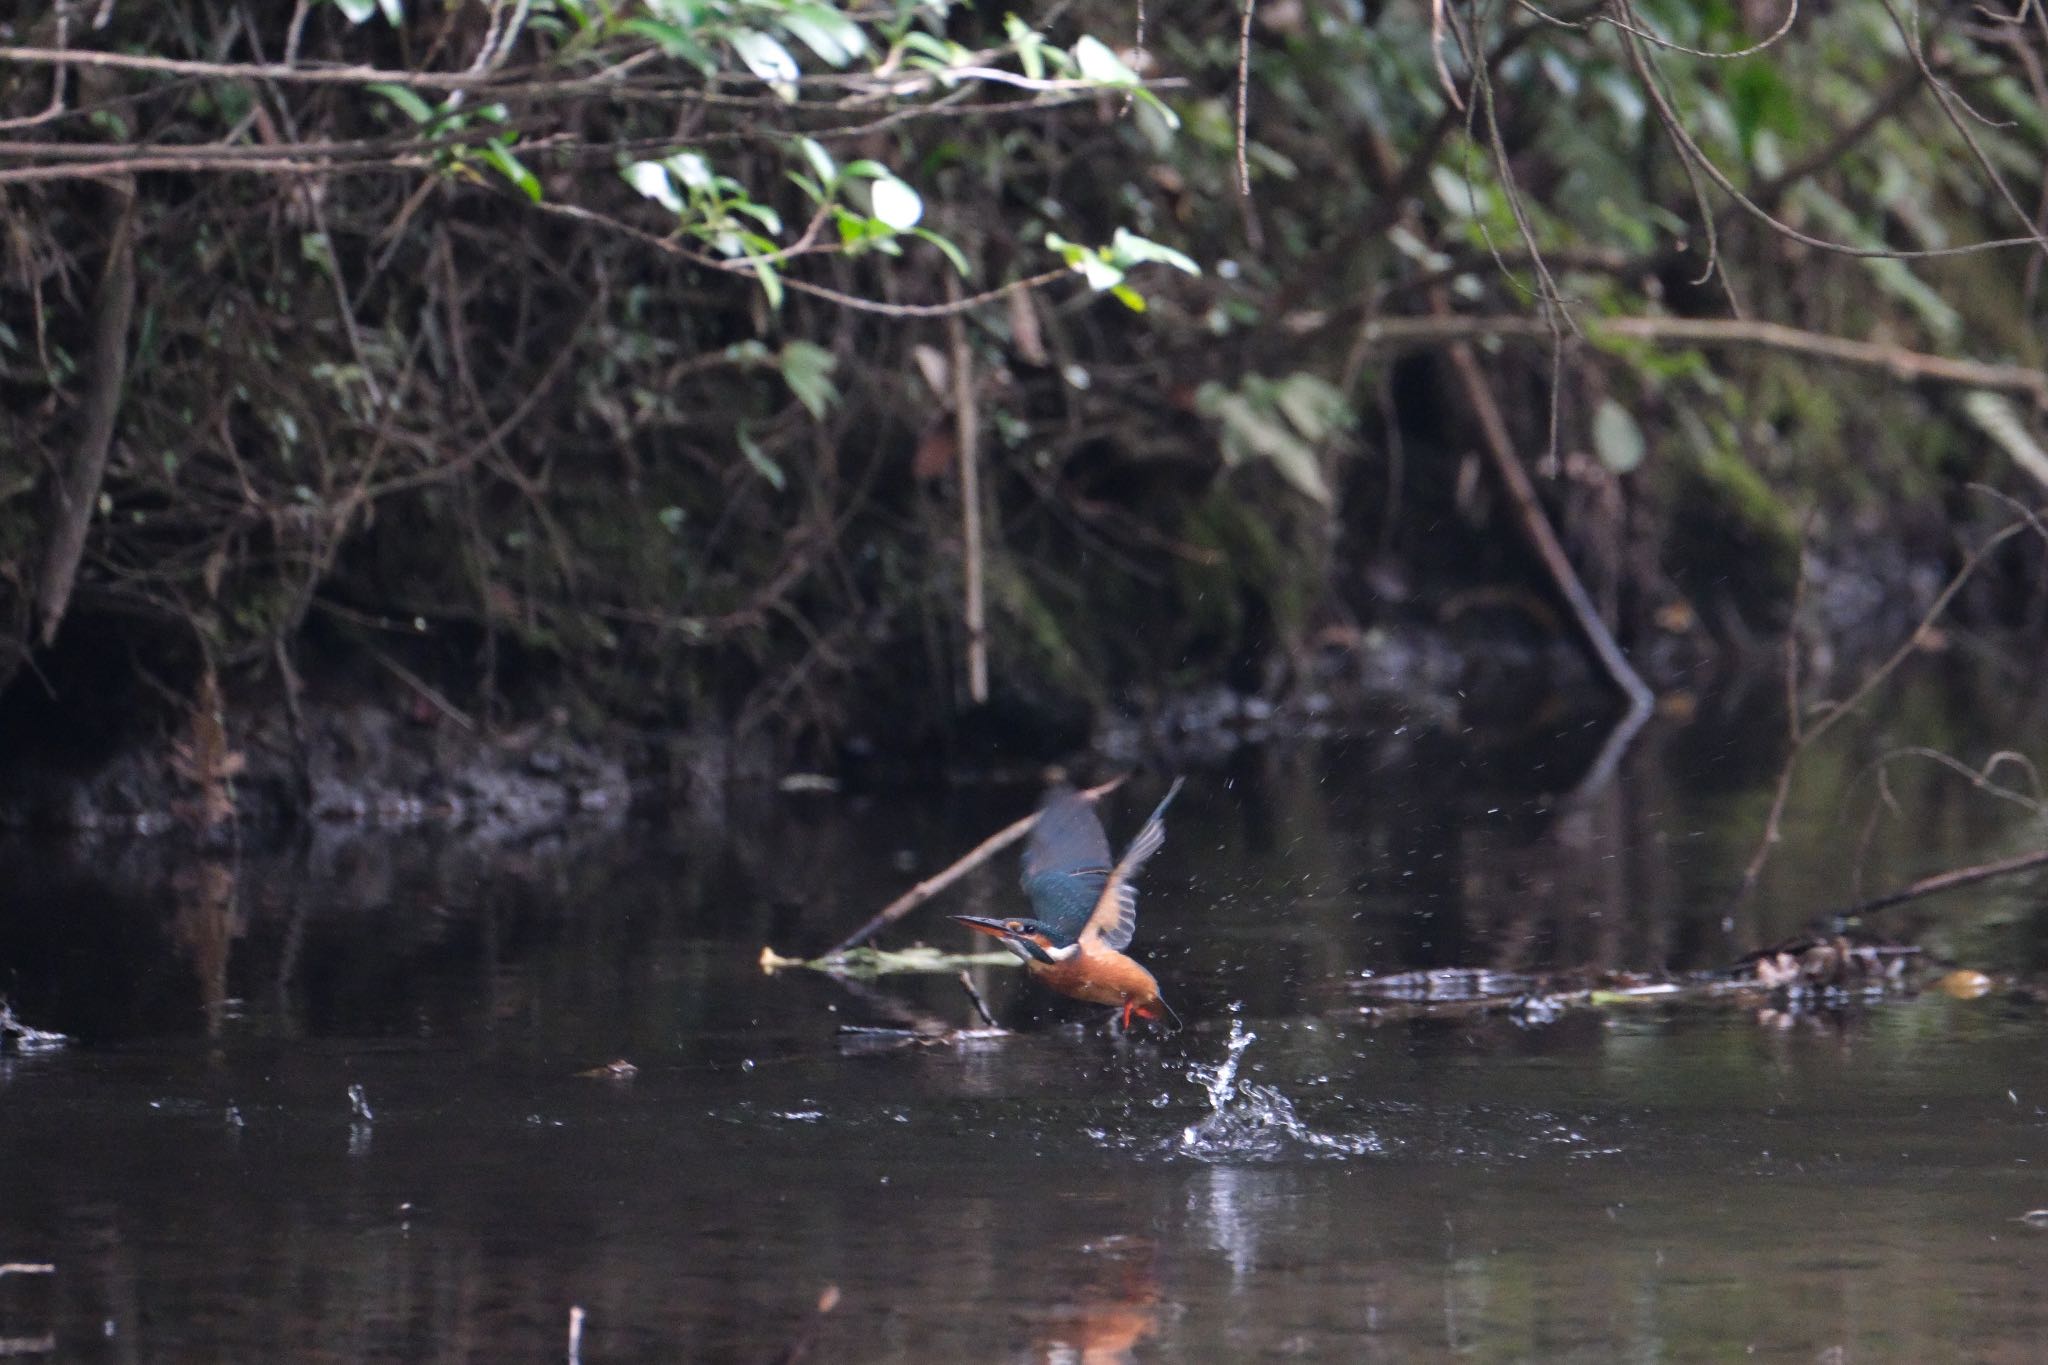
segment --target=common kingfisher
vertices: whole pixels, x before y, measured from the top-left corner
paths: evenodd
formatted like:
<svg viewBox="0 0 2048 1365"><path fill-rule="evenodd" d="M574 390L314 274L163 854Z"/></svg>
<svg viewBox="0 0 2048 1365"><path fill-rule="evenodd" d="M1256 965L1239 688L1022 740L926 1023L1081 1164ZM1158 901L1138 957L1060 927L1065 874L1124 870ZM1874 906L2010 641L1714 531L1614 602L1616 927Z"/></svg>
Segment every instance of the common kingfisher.
<svg viewBox="0 0 2048 1365"><path fill-rule="evenodd" d="M1136 923L1136 875L1143 863L1164 844L1163 814L1185 781L1177 778L1119 860L1112 867L1107 835L1090 802L1068 787L1050 793L1032 830L1023 859L1022 885L1034 911L1031 918L994 919L954 914L955 921L996 938L1021 959L1030 975L1061 994L1092 1003L1122 1006L1122 1023L1127 1029L1133 1015L1150 1020L1170 1019L1177 1029L1182 1021L1161 997L1154 975L1121 951L1133 940Z"/></svg>

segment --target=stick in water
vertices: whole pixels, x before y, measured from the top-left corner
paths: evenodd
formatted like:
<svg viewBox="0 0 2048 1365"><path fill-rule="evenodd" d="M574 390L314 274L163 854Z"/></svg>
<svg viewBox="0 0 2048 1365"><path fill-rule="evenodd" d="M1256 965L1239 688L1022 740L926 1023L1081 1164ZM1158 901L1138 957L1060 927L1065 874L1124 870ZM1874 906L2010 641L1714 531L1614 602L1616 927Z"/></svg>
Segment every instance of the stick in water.
<svg viewBox="0 0 2048 1365"><path fill-rule="evenodd" d="M967 970L963 968L959 973L959 981L978 1014L989 1028L995 1028L999 1026L973 983Z"/></svg>

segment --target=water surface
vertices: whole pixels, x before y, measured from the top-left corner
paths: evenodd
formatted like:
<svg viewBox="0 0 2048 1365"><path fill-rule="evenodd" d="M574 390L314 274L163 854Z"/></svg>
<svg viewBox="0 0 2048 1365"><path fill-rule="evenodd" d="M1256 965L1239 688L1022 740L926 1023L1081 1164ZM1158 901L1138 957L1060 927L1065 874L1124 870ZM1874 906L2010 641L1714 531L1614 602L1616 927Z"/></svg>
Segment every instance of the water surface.
<svg viewBox="0 0 2048 1365"><path fill-rule="evenodd" d="M0 1259L56 1268L0 1277L0 1350L72 1360L486 1360L563 1358L580 1307L582 1360L770 1361L795 1344L830 1361L2048 1359L2048 1233L2021 1218L2048 1205L2048 1013L2030 990L2048 943L2038 882L1999 887L1913 908L1898 927L1999 977L1990 996L1963 1002L1929 990L1794 1012L1716 1002L1394 1020L1365 1013L1361 974L1440 966L1678 971L1720 965L1855 893L2039 840L2030 814L1919 767L1894 775L1900 813L1865 835L1869 759L1922 736L1969 753L1938 701L1894 709L1815 770L1759 897L1730 905L1774 773L1753 726L1656 730L1605 790L1565 797L1598 736L1555 735L1489 751L1477 738L1382 732L1253 753L1193 777L1147 876L1137 946L1192 1027L1112 1040L1096 1011L1041 996L1005 967L975 977L1010 1036L902 1045L842 1028L973 1024L965 992L947 976L859 984L758 969L760 948L813 952L1032 803L1022 787L923 798L754 795L717 832L651 816L509 846L323 831L299 846L193 863L154 845L16 843L4 853L0 983L23 1019L73 1037L63 1049L0 1057ZM1007 858L890 936L969 947L939 916L1015 903ZM1164 785L1143 775L1108 810L1119 843ZM582 1075L618 1057L639 1068L629 1081Z"/></svg>

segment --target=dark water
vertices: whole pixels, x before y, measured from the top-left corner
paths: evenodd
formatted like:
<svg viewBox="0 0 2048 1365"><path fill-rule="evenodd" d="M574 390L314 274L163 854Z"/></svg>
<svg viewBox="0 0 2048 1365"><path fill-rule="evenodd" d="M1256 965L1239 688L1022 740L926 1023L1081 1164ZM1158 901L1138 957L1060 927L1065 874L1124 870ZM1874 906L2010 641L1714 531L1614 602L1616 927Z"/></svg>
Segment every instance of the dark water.
<svg viewBox="0 0 2048 1365"><path fill-rule="evenodd" d="M502 846L324 832L305 847L181 865L154 845L13 845L0 856L0 984L24 1020L74 1036L61 1050L0 1057L0 1261L52 1264L54 1273L0 1275L0 1354L117 1361L562 1359L580 1307L582 1360L768 1361L795 1345L822 1361L2048 1359L2048 1233L2021 1218L2048 1205L2048 1013L2033 987L2048 956L2041 882L1993 886L1912 907L1898 925L2000 982L1978 1001L1922 992L1799 1014L1706 1003L1568 1011L1543 1024L1501 1015L1379 1021L1360 1012L1359 974L1443 965L1679 969L1718 965L1867 888L2040 842L2038 817L1919 759L1890 769L1896 811L1870 827L1872 758L1912 742L1942 743L1974 767L2021 729L1924 686L1813 763L1760 896L1729 913L1773 778L1771 735L1735 713L1654 729L1604 791L1564 801L1599 735L1547 734L1513 744L1388 731L1259 753L1193 776L1147 879L1137 945L1192 1028L1112 1042L1094 1011L1035 995L1005 967L976 972L1009 1037L897 1046L841 1035L840 1026L973 1022L959 983L941 975L858 984L757 968L760 948L812 952L1032 803L1026 788L916 800L763 795L734 804L729 835L653 818ZM967 947L936 915L1013 903L1007 858L895 934ZM1162 785L1142 777L1109 808L1119 843ZM638 1065L630 1082L579 1075L617 1057Z"/></svg>

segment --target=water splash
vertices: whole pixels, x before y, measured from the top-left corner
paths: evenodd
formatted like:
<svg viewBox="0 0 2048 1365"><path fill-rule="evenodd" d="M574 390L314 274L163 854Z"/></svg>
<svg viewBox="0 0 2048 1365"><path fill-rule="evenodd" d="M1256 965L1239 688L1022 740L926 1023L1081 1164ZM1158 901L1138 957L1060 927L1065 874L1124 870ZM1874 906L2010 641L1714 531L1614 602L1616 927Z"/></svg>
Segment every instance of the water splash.
<svg viewBox="0 0 2048 1365"><path fill-rule="evenodd" d="M347 1096L351 1108L352 1122L367 1124L374 1121L374 1114L367 1100L363 1085L353 1084L348 1087Z"/></svg>
<svg viewBox="0 0 2048 1365"><path fill-rule="evenodd" d="M348 1086L347 1095L351 1113L347 1149L349 1156L359 1158L369 1155L373 1141L375 1116L361 1083Z"/></svg>
<svg viewBox="0 0 2048 1365"><path fill-rule="evenodd" d="M1245 1029L1241 1019L1233 1018L1226 1057L1214 1066L1196 1063L1189 1068L1189 1078L1205 1089L1212 1113L1183 1130L1173 1150L1179 1155L1212 1162L1275 1161L1295 1157L1345 1157L1380 1153L1385 1148L1371 1131L1351 1135L1320 1133L1299 1117L1290 1098L1277 1087L1238 1079L1242 1057L1258 1035Z"/></svg>

